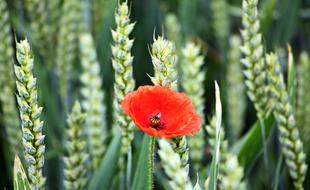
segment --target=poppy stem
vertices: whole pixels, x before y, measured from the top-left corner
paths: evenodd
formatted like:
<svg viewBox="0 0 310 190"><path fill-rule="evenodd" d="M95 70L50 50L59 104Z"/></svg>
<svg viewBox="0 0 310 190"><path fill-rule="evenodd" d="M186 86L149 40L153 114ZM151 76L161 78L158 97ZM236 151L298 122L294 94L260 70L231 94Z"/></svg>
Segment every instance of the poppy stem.
<svg viewBox="0 0 310 190"><path fill-rule="evenodd" d="M149 156L150 167L149 170L149 190L152 190L153 188L153 182L154 166L154 159L155 149L155 145L156 137L152 137L152 139L150 143Z"/></svg>

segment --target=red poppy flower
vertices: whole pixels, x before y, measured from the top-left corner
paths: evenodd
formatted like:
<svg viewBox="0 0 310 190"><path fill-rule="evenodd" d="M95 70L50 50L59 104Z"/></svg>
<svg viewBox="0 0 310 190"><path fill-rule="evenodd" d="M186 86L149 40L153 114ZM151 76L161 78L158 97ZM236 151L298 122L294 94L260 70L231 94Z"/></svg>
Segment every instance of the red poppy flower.
<svg viewBox="0 0 310 190"><path fill-rule="evenodd" d="M172 138L180 136L191 135L200 131L202 120L200 116L196 112L191 100L183 93L179 93L163 86L142 86L135 91L127 95L122 102L122 108L125 113L130 116L136 125L144 132L151 136L156 136L162 138Z"/></svg>

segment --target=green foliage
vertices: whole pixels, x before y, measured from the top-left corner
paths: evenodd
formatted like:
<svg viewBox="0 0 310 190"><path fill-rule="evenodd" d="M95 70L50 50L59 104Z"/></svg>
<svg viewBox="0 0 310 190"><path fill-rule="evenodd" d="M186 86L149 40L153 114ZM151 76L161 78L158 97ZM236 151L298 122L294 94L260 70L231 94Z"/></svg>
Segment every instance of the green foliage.
<svg viewBox="0 0 310 190"><path fill-rule="evenodd" d="M142 147L141 147L138 159L138 165L135 171L133 182L131 189L148 189L149 186L154 184L149 184L150 182L150 176L146 174L148 174L150 169L148 167L151 161L149 156L146 156L150 154L150 150L149 148L151 140L151 137L147 135L144 135L142 143Z"/></svg>
<svg viewBox="0 0 310 190"><path fill-rule="evenodd" d="M82 86L80 92L83 98L81 104L87 115L85 123L87 132L89 137L88 139L91 158L92 165L94 170L99 167L104 153L106 148L104 143L107 133L105 118L105 105L103 104L104 98L104 94L101 88L102 82L100 76L100 66L98 61L96 52L92 36L88 33L81 34L79 39L80 45L82 72L80 79Z"/></svg>
<svg viewBox="0 0 310 190"><path fill-rule="evenodd" d="M30 45L26 39L16 44L16 48L17 52L16 54L17 60L20 66L14 66L16 78L16 85L18 93L17 96L17 100L19 107L22 126L23 145L25 150L24 157L29 167L27 168L30 181L32 188L37 189L42 189L45 183L45 179L42 174L42 170L44 162L44 156L45 148L44 139L45 137L42 133L43 121L40 120L40 116L42 112L43 108L38 106L38 94L36 85L37 79L33 75L33 71L34 61L31 55Z"/></svg>
<svg viewBox="0 0 310 190"><path fill-rule="evenodd" d="M105 190L106 190L110 189L112 182L113 179L115 179L115 174L117 170L117 165L118 159L121 154L120 155L121 143L121 135L120 133L116 133L113 137L113 138L105 154L102 162L99 169L98 170L92 178L89 185L87 189L94 190L100 189Z"/></svg>
<svg viewBox="0 0 310 190"><path fill-rule="evenodd" d="M252 126L250 131L249 131L237 142L233 148L233 151L238 155L238 159L241 165L246 171L252 167L253 165L257 160L261 154L262 153L264 140L262 136L261 124L263 123L258 120L257 120L253 126ZM266 126L264 130L265 130L266 139L267 141L270 137L275 123L275 120L272 114L267 115L267 117L265 118L263 122L264 126Z"/></svg>
<svg viewBox="0 0 310 190"><path fill-rule="evenodd" d="M76 101L73 106L72 111L67 120L68 125L67 134L66 148L68 153L68 156L64 158L65 167L64 172L66 178L64 182L65 189L73 189L80 190L85 189L87 182L87 160L89 155L86 152L86 141L84 137L85 127L85 120L86 114L82 113L81 107L78 101Z"/></svg>

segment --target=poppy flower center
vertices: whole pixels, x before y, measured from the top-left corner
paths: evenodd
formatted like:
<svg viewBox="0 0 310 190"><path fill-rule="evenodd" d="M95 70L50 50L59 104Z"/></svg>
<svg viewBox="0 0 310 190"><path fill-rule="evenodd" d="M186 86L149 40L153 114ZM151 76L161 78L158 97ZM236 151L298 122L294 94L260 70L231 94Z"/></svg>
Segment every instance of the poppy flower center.
<svg viewBox="0 0 310 190"><path fill-rule="evenodd" d="M153 116L150 118L150 122L149 126L157 130L161 130L165 128L165 124L161 121L161 116L162 116L160 112L159 113L154 116Z"/></svg>

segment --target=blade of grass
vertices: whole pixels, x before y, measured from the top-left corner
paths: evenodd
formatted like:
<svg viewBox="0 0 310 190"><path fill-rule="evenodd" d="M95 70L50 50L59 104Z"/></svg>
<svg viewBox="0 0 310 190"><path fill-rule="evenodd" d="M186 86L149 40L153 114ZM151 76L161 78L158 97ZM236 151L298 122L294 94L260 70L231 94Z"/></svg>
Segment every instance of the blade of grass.
<svg viewBox="0 0 310 190"><path fill-rule="evenodd" d="M288 83L287 81L288 86L287 86L291 103L293 105L295 105L296 97L296 69L294 65L294 61L291 47L292 46L288 45Z"/></svg>
<svg viewBox="0 0 310 190"><path fill-rule="evenodd" d="M264 1L263 7L261 13L261 28L263 33L265 34L268 30L272 23L273 19L274 12L276 7L277 0L267 0L269 1Z"/></svg>
<svg viewBox="0 0 310 190"><path fill-rule="evenodd" d="M240 165L242 165L246 171L252 166L263 151L263 144L262 133L261 129L260 122L257 120L255 124L252 127L249 132L247 132L232 148L233 152L237 154ZM272 131L273 128L275 124L275 120L273 114L269 114L269 116L263 121L265 125L265 129L266 139L267 141L271 135Z"/></svg>
<svg viewBox="0 0 310 190"><path fill-rule="evenodd" d="M274 188L272 189L277 190L278 190L278 188L280 180L280 176L283 163L283 155L281 152L280 157L277 163L276 170L275 178L274 183Z"/></svg>
<svg viewBox="0 0 310 190"><path fill-rule="evenodd" d="M14 190L31 190L29 182L27 176L20 160L18 156L16 154L14 162Z"/></svg>
<svg viewBox="0 0 310 190"><path fill-rule="evenodd" d="M148 189L149 185L149 178L150 176L148 175L149 171L149 165L150 161L148 156L149 154L149 146L151 139L152 138L147 135L144 135L144 136L141 149L139 155L138 164L135 173L132 188L130 189Z"/></svg>
<svg viewBox="0 0 310 190"><path fill-rule="evenodd" d="M220 152L220 143L221 138L220 137L222 117L222 108L221 104L219 88L217 82L215 82L215 90L216 106L215 110L216 110L216 139L215 145L214 156L212 159L211 168L210 170L209 185L208 189L211 190L216 190L217 188L217 181L219 164Z"/></svg>
<svg viewBox="0 0 310 190"><path fill-rule="evenodd" d="M98 171L91 180L87 189L91 190L95 190L99 189L102 190L106 190L110 189L110 185L112 184L113 178L117 169L117 163L120 152L121 142L121 135L120 133L116 133L113 138L111 143L110 144Z"/></svg>

